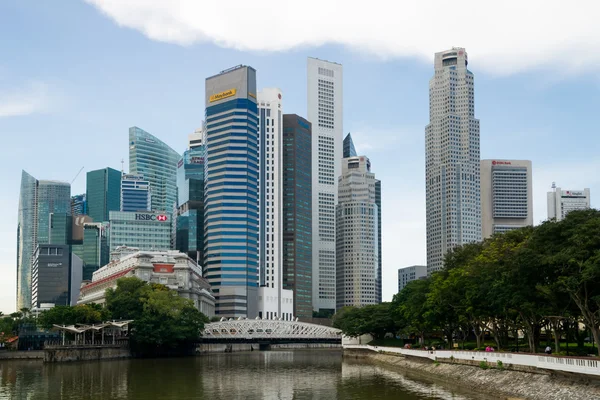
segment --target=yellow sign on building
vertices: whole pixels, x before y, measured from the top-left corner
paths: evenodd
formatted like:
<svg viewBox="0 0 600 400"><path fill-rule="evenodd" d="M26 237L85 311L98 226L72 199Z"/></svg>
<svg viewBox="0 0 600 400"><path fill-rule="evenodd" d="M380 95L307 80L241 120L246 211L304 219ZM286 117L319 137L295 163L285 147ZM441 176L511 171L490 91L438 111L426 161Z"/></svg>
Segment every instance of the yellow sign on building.
<svg viewBox="0 0 600 400"><path fill-rule="evenodd" d="M236 89L230 89L228 90L220 93L214 94L210 96L209 100L211 103L217 101L222 100L222 99L234 96L236 93Z"/></svg>

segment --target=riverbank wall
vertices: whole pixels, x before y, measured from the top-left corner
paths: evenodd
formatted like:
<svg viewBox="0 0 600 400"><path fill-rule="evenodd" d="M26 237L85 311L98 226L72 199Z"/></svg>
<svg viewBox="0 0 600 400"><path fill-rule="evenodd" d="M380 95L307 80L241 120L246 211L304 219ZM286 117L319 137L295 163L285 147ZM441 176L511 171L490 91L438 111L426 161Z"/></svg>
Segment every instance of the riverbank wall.
<svg viewBox="0 0 600 400"><path fill-rule="evenodd" d="M48 348L44 349L44 363L53 363L81 361L105 360L131 358L131 354L128 348L116 345L114 346L100 345L98 346L89 346L81 347L77 346L67 347Z"/></svg>
<svg viewBox="0 0 600 400"><path fill-rule="evenodd" d="M0 361L5 360L12 360L33 359L44 359L44 354L43 350L36 350L34 351L0 351Z"/></svg>
<svg viewBox="0 0 600 400"><path fill-rule="evenodd" d="M459 388L466 391L482 393L500 398L543 400L577 400L600 399L600 383L594 378L584 378L570 374L558 373L550 371L517 370L490 365L485 369L478 365L459 362L441 362L429 359L382 352L376 352L365 349L344 349L344 358L353 358L384 365L403 372L409 377L428 380L444 385Z"/></svg>

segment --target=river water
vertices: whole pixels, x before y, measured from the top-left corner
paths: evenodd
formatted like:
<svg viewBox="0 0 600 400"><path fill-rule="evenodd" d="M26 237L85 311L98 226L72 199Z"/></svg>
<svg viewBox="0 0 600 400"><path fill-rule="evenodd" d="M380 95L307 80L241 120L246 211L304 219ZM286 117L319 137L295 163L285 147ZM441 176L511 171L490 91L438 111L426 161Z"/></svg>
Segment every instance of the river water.
<svg viewBox="0 0 600 400"><path fill-rule="evenodd" d="M449 389L433 384L408 379L400 373L359 360L343 360L340 350L296 350L218 354L184 358L142 360L138 359L45 365L40 361L0 361L0 399L162 399L204 399L217 400L292 399L397 400L437 399L470 400L478 398L455 394Z"/></svg>

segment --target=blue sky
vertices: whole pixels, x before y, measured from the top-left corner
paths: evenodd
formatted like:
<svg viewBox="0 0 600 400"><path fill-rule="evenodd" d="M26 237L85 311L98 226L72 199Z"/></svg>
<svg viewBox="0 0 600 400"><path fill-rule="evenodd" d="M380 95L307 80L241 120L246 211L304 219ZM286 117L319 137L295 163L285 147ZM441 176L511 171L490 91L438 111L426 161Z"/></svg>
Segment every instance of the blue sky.
<svg viewBox="0 0 600 400"><path fill-rule="evenodd" d="M476 27L458 28L456 33L435 29L435 19L421 32L417 2L397 15L417 15L413 20L388 21L390 13L360 15L348 2L348 18L335 18L328 24L308 13L317 2L307 1L290 21L279 22L268 10L276 1L232 2L225 11L189 0L157 1L128 0L104 0L45 2L30 0L0 2L0 131L3 153L0 163L3 189L0 204L5 216L0 221L0 311L11 312L15 309L17 211L21 168L38 178L71 181L83 165L86 171L106 167L121 168L121 159L128 160L128 127L136 125L159 137L178 151L184 151L188 134L201 125L204 112L204 78L241 63L256 67L259 88L277 86L283 90L284 112L306 115L306 57L311 56L338 62L344 65L344 132L352 132L358 152L370 157L376 177L383 181L383 231L384 299L390 300L396 290L397 268L425 262L424 126L428 123L428 82L433 73L433 53L454 46L466 47L475 78L476 116L481 122L481 158L532 159L534 180L534 221L546 219L546 192L553 181L564 188L591 187L593 207L600 185L599 165L600 131L596 118L600 107L599 34L597 24L588 26L586 18L552 7L555 2L546 2L548 8L531 20L535 8L526 7L509 34L480 21ZM73 183L72 194L85 192L85 173ZM574 25L558 36L551 26ZM253 10L243 9L242 4L256 4ZM257 23L246 26L256 14ZM284 19L293 14L287 8Z"/></svg>

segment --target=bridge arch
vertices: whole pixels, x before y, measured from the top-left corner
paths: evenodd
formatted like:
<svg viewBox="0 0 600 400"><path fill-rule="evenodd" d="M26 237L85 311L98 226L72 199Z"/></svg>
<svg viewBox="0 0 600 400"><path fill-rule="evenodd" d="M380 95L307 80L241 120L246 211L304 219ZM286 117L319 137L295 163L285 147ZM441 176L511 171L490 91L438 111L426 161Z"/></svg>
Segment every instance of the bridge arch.
<svg viewBox="0 0 600 400"><path fill-rule="evenodd" d="M341 330L326 326L295 321L274 320L262 319L232 319L206 324L202 336L202 340L246 340L250 341L265 340L273 341L282 340L323 341L323 340L334 341L341 340L342 336Z"/></svg>

